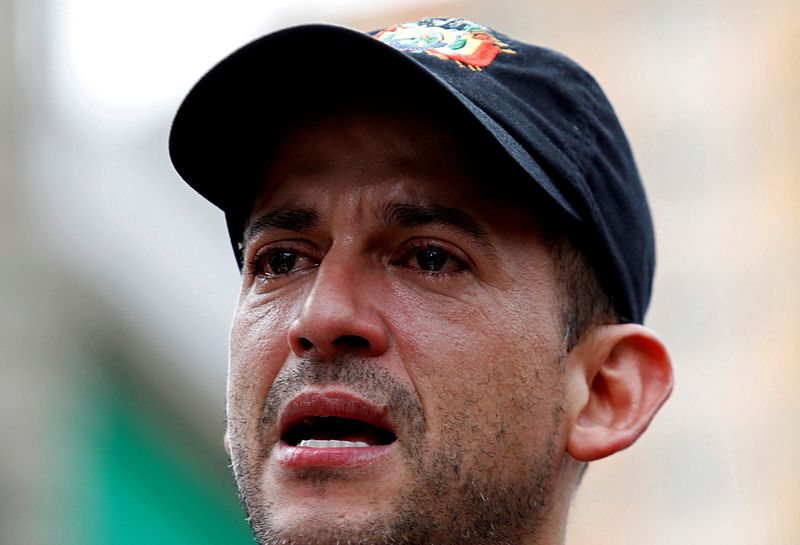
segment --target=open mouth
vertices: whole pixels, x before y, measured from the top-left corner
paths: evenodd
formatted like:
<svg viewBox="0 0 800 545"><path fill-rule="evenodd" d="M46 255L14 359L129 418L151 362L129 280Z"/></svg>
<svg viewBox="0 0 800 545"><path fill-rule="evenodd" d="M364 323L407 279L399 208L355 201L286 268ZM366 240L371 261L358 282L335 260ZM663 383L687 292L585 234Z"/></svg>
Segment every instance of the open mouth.
<svg viewBox="0 0 800 545"><path fill-rule="evenodd" d="M387 410L379 408L353 395L337 392L302 394L291 401L284 410L280 421L281 441L285 446L324 449L356 448L379 447L389 445L397 440L391 423L387 417Z"/></svg>
<svg viewBox="0 0 800 545"><path fill-rule="evenodd" d="M319 415L305 417L287 429L281 438L290 446L317 448L355 448L388 445L396 440L396 436L389 430L362 420L334 416Z"/></svg>

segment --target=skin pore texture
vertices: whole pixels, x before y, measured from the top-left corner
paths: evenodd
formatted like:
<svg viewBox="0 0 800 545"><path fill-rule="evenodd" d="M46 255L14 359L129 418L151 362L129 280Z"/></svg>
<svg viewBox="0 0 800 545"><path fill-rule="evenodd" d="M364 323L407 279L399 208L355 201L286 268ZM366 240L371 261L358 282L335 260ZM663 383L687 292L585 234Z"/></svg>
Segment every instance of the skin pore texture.
<svg viewBox="0 0 800 545"><path fill-rule="evenodd" d="M481 179L451 132L419 116L348 112L329 115L292 130L274 156L245 233L243 286L232 330L227 401L227 442L243 505L259 543L292 545L505 543L562 544L567 509L582 463L628 446L642 432L667 393L672 378L662 364L656 377L664 392L650 394L642 385L633 411L630 390L611 398L621 387L614 376L643 376L631 367L641 352L665 358L660 344L634 326L589 334L573 351L565 351L558 274L524 198ZM332 449L342 457L315 458L320 449L296 448L286 442L286 422L312 404L326 407L329 399L360 414L369 413L392 433L391 443L374 448ZM619 345L620 331L636 332L638 342ZM618 375L603 374L610 356L615 355Z"/></svg>

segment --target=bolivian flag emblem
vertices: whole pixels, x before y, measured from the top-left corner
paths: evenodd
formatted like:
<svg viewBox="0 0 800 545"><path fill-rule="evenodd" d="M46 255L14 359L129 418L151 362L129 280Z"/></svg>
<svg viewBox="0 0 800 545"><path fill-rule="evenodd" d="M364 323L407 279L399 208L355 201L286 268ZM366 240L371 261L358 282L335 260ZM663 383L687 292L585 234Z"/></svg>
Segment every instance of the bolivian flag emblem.
<svg viewBox="0 0 800 545"><path fill-rule="evenodd" d="M515 53L509 46L496 38L490 29L476 23L462 19L427 18L416 22L393 25L376 33L374 38L404 52L429 54L444 59L449 59L473 70L481 70L491 64L500 53Z"/></svg>

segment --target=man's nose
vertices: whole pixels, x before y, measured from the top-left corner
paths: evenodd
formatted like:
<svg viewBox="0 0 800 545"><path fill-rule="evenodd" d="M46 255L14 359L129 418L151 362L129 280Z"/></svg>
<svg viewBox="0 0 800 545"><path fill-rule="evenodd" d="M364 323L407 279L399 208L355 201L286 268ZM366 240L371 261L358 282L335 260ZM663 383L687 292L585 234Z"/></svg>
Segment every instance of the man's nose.
<svg viewBox="0 0 800 545"><path fill-rule="evenodd" d="M289 328L289 344L296 355L303 356L313 352L317 357L328 358L347 352L374 357L387 351L389 341L388 332L376 306L381 297L380 289L376 284L375 273L346 262L341 258L328 260L328 255L316 272L313 286L303 305L302 311Z"/></svg>

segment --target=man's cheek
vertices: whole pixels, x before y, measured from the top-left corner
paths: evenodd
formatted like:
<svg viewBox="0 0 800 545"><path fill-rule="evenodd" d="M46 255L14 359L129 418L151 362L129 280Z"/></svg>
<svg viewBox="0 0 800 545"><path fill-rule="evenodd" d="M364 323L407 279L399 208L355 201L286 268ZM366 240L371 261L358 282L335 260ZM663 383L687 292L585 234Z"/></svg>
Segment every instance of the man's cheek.
<svg viewBox="0 0 800 545"><path fill-rule="evenodd" d="M287 334L291 319L291 306L283 303L272 303L254 306L240 306L236 313L233 323L230 338L230 347L231 369L235 366L251 367L255 366L274 365L277 361L283 362L288 355L289 346L287 339Z"/></svg>
<svg viewBox="0 0 800 545"><path fill-rule="evenodd" d="M257 422L268 392L275 378L288 357L289 348L286 336L288 325L278 320L280 308L263 306L258 308L238 309L231 332L228 377L228 408L229 418L248 416Z"/></svg>

